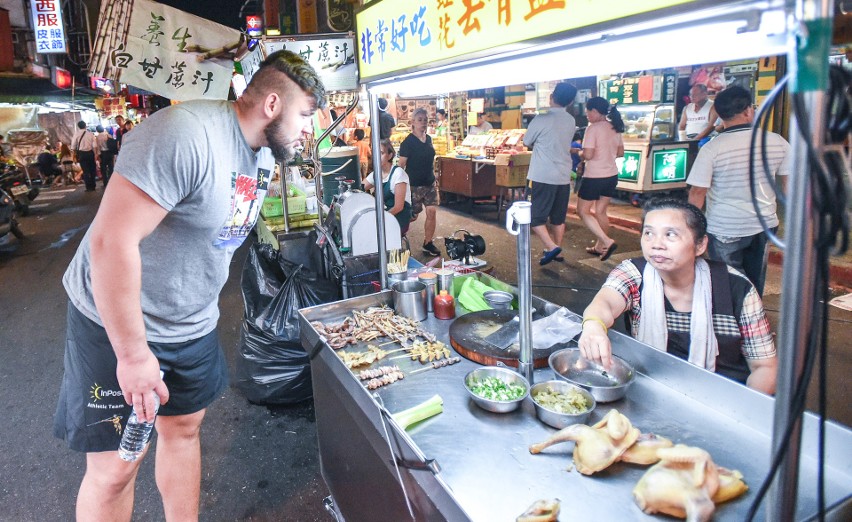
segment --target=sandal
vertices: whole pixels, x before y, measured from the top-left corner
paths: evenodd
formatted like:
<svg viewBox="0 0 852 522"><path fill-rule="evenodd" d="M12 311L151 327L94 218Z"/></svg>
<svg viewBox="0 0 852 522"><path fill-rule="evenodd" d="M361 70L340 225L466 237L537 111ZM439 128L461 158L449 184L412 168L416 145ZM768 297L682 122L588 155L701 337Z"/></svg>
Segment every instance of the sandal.
<svg viewBox="0 0 852 522"><path fill-rule="evenodd" d="M604 253L594 248L596 247L586 247L585 250L588 254L597 255L595 256L600 256Z"/></svg>
<svg viewBox="0 0 852 522"><path fill-rule="evenodd" d="M600 261L605 261L614 253L618 246L614 241L600 256Z"/></svg>

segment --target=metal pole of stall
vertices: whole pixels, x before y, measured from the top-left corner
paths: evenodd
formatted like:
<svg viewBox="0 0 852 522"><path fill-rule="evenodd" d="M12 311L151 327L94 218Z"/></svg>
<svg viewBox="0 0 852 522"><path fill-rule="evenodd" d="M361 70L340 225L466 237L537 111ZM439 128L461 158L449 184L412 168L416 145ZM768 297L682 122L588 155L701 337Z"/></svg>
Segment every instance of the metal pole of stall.
<svg viewBox="0 0 852 522"><path fill-rule="evenodd" d="M793 397L803 372L805 356L812 329L814 297L814 283L816 269L814 243L816 221L813 209L810 182L812 168L808 153L809 146L818 152L823 150L824 112L828 57L827 52L821 52L820 40L830 39L832 3L827 0L800 0L796 7L801 24L791 36L792 41L788 59L791 66L793 97L800 93L804 106L799 113L809 116L810 137L799 134L800 122L793 113L791 120L791 173L788 186L785 232L786 246L783 265L781 314L779 320L778 352L779 364L777 379L772 445L773 456L787 441L789 446L769 491L766 514L766 521L790 521L795 520L799 470L802 418L792 407ZM786 429L791 422L795 424L789 440L785 441Z"/></svg>
<svg viewBox="0 0 852 522"><path fill-rule="evenodd" d="M531 323L532 291L530 240L531 202L515 202L506 213L506 228L509 233L517 236L517 252L519 308L519 352L518 371L532 386L534 366L532 344Z"/></svg>
<svg viewBox="0 0 852 522"><path fill-rule="evenodd" d="M380 281L382 290L388 288L387 267L387 254L384 205L382 194L382 182L380 122L378 100L376 95L368 91L368 97L370 104L371 146L373 162L373 182L375 198L377 233L377 240Z"/></svg>

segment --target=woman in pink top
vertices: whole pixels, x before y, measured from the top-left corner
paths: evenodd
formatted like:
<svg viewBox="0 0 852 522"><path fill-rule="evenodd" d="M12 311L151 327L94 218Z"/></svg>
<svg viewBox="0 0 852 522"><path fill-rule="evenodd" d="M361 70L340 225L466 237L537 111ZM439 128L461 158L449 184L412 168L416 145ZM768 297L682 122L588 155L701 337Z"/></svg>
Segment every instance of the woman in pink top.
<svg viewBox="0 0 852 522"><path fill-rule="evenodd" d="M620 113L602 97L593 97L586 102L586 114L590 124L586 130L580 155L585 161L585 169L578 195L578 213L585 225L596 237L595 245L586 249L588 253L598 255L602 261L608 259L618 247L615 241L608 236L609 226L607 208L611 199L615 194L618 177L616 158L624 156L624 148L621 134L625 128Z"/></svg>

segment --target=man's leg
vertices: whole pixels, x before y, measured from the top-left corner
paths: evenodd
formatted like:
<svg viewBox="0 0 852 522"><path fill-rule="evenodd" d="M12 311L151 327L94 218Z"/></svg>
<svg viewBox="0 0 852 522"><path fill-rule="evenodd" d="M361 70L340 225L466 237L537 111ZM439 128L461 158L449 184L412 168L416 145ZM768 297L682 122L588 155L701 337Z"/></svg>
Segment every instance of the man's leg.
<svg viewBox="0 0 852 522"><path fill-rule="evenodd" d="M750 237L750 242L743 252L743 269L746 275L753 284L761 297L763 296L765 282L768 257L768 236L762 232L758 234ZM773 234L777 229L777 227L772 230Z"/></svg>
<svg viewBox="0 0 852 522"><path fill-rule="evenodd" d="M103 521L107 520L119 522L130 521L133 507L135 481L142 458L132 463L125 462L118 457L117 451L87 453L87 468L78 495L76 507L77 522L98 521Z"/></svg>
<svg viewBox="0 0 852 522"><path fill-rule="evenodd" d="M537 226L532 226L531 229L534 234L541 240L544 245L545 250L549 251L552 250L558 246L553 240L549 234L547 225L539 225Z"/></svg>
<svg viewBox="0 0 852 522"><path fill-rule="evenodd" d="M424 228L424 244L431 242L433 240L436 229L436 206L426 206L425 209L426 218Z"/></svg>
<svg viewBox="0 0 852 522"><path fill-rule="evenodd" d="M197 521L199 510L201 465L200 428L206 409L192 414L173 416L159 416L155 425L158 434L155 469L156 482L162 496L166 520L170 522L181 521Z"/></svg>
<svg viewBox="0 0 852 522"><path fill-rule="evenodd" d="M735 241L729 242L722 242L712 234L708 234L708 243L707 254L709 259L723 262L745 273L743 262L744 246L748 244L748 238L740 238Z"/></svg>

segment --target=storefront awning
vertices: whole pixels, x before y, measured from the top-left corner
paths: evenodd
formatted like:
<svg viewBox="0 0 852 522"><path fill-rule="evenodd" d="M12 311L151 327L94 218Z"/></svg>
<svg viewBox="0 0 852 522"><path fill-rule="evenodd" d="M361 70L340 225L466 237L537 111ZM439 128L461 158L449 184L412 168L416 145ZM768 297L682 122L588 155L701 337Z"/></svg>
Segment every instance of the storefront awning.
<svg viewBox="0 0 852 522"><path fill-rule="evenodd" d="M44 103L51 102L72 103L94 107L94 99L99 95L94 91L84 88L76 88L72 94L72 89L62 89L52 84L48 79L40 78L0 77L0 103Z"/></svg>

